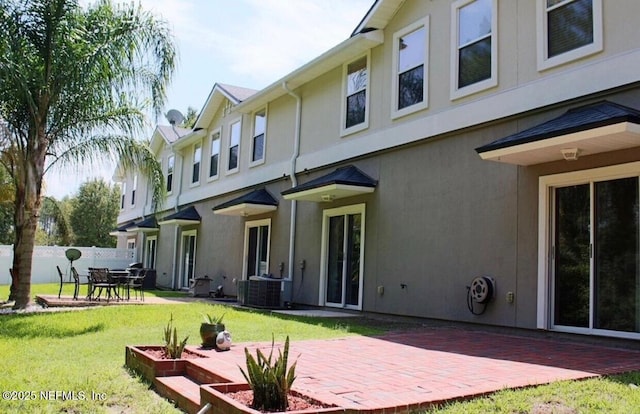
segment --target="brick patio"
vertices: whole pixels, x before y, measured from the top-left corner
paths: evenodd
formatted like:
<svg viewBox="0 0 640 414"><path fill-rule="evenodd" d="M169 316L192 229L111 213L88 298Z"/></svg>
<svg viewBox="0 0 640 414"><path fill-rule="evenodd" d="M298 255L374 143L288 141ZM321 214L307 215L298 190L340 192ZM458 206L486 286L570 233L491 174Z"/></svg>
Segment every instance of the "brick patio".
<svg viewBox="0 0 640 414"><path fill-rule="evenodd" d="M379 337L351 337L329 340L296 341L293 333L289 358L299 357L294 389L312 395L319 400L337 405L353 412L404 412L442 402L479 396L506 388L514 388L548 383L559 380L579 379L609 374L640 370L640 350L581 343L578 335L570 340L551 339L533 336L519 336L458 328L444 327L401 333L392 333ZM193 365L190 372L208 371L234 382L245 382L237 366L244 366L244 346L253 351L257 346L268 351L271 343L238 343L228 352L204 351L210 358L188 360ZM158 391L175 399L177 394L182 394L181 399L191 399L193 408L198 406L198 380L181 377L157 378Z"/></svg>

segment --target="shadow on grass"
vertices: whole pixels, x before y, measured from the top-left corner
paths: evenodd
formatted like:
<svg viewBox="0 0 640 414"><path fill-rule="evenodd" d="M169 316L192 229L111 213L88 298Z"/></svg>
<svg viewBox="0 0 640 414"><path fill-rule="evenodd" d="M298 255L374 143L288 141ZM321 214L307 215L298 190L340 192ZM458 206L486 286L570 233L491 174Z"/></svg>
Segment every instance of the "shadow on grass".
<svg viewBox="0 0 640 414"><path fill-rule="evenodd" d="M283 320L292 321L313 325L330 329L342 330L351 333L363 336L378 336L389 332L406 331L420 328L416 323L397 321L386 319L376 319L358 315L351 317L323 317L292 315L279 313L264 309L249 308L237 307L236 310L249 313L258 313Z"/></svg>
<svg viewBox="0 0 640 414"><path fill-rule="evenodd" d="M623 385L639 387L640 389L640 371L634 371L636 372L631 372L617 375L607 376L606 379L612 382L623 384ZM638 390L638 388L635 389Z"/></svg>
<svg viewBox="0 0 640 414"><path fill-rule="evenodd" d="M98 323L82 326L70 326L66 323L56 322L49 324L33 315L22 315L18 316L4 316L0 328L0 336L6 338L28 339L31 338L66 338L103 331L105 328L104 324Z"/></svg>

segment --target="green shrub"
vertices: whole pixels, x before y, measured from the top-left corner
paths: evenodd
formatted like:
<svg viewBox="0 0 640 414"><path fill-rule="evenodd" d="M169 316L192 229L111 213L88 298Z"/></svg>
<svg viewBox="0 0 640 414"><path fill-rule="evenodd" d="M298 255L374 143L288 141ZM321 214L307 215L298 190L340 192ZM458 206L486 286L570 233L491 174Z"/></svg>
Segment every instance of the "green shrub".
<svg viewBox="0 0 640 414"><path fill-rule="evenodd" d="M173 318L171 313L171 317L167 325L164 330L164 340L165 342L164 349L167 356L172 359L178 359L180 358L188 340L188 336L184 338L185 339L178 343L177 334L177 329L172 326Z"/></svg>
<svg viewBox="0 0 640 414"><path fill-rule="evenodd" d="M274 347L274 340L272 335L272 345L270 355L267 357L257 348L255 358L249 352L247 348L245 348L247 371L240 369L244 377L251 387L253 394L253 401L251 407L258 410L273 411L285 411L288 405L287 400L288 395L295 378L295 369L297 361L287 370L289 347L289 336L286 337L283 354L278 349L278 357L272 362L273 351Z"/></svg>

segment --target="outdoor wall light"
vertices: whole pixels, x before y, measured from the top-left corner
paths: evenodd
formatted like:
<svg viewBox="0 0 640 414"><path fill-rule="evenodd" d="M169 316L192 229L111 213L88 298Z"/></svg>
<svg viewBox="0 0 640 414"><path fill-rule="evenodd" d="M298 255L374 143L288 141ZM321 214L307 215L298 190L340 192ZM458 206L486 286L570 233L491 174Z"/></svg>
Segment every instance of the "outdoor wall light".
<svg viewBox="0 0 640 414"><path fill-rule="evenodd" d="M561 152L564 159L568 161L574 161L578 159L579 155L579 149L577 148L564 148L566 149L561 149Z"/></svg>

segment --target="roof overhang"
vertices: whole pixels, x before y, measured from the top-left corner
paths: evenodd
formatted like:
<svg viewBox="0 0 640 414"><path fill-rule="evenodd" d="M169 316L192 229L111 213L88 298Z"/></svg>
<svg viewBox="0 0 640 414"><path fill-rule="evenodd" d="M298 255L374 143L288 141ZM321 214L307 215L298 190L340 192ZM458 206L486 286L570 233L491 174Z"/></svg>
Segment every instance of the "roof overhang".
<svg viewBox="0 0 640 414"><path fill-rule="evenodd" d="M375 191L375 187L371 187L356 185L338 184L336 183L310 189L283 195L284 200L294 200L318 202L330 202L338 199L371 193Z"/></svg>
<svg viewBox="0 0 640 414"><path fill-rule="evenodd" d="M405 0L377 0L371 7L365 16L353 32L352 37L365 30L370 29L384 29L402 5Z"/></svg>
<svg viewBox="0 0 640 414"><path fill-rule="evenodd" d="M282 192L282 194L285 200L297 200L317 202L330 202L335 200L374 192L377 184L377 181L353 165L342 167L330 173L319 177L308 182Z"/></svg>
<svg viewBox="0 0 640 414"><path fill-rule="evenodd" d="M214 214L246 217L271 212L277 210L277 206L247 203L243 203L221 209L214 210Z"/></svg>
<svg viewBox="0 0 640 414"><path fill-rule="evenodd" d="M128 221L128 222L118 227L114 230L110 232L109 233L110 236L130 236L135 235L135 233L128 231L129 226L131 226L135 223L132 221Z"/></svg>
<svg viewBox="0 0 640 414"><path fill-rule="evenodd" d="M354 58L358 57L375 46L381 45L384 41L384 35L381 29L358 34L350 38L324 53L315 59L295 70L279 80L261 90L246 100L238 104L235 109L244 113L249 113L258 109L270 102L288 93L283 87L284 83L291 90L295 89L306 83Z"/></svg>
<svg viewBox="0 0 640 414"><path fill-rule="evenodd" d="M525 143L479 153L481 159L525 166L539 164L566 159L573 160L579 157L640 146L640 125L629 122L620 122L620 123L599 127L583 131L561 135L543 140Z"/></svg>
<svg viewBox="0 0 640 414"><path fill-rule="evenodd" d="M201 217L193 205L187 208L170 215L166 217L161 221L158 222L159 225L163 225L174 224L179 226L183 226L197 224L201 223Z"/></svg>
<svg viewBox="0 0 640 414"><path fill-rule="evenodd" d="M204 129L196 129L174 142L172 147L176 150L180 150L199 141L207 135L207 131Z"/></svg>
<svg viewBox="0 0 640 414"><path fill-rule="evenodd" d="M148 233L160 231L155 217L150 217L148 218L134 223L130 226L126 228L127 232L138 233Z"/></svg>
<svg viewBox="0 0 640 414"><path fill-rule="evenodd" d="M640 111L617 103L605 100L574 108L557 117L527 129L497 140L475 149L482 159L526 166L561 160L576 160L580 157L626 149L640 146Z"/></svg>
<svg viewBox="0 0 640 414"><path fill-rule="evenodd" d="M213 208L214 214L245 217L267 213L277 210L278 204L277 200L265 189L261 188L217 206Z"/></svg>

